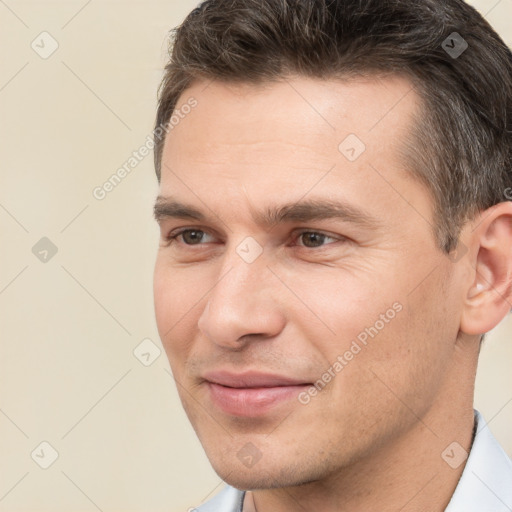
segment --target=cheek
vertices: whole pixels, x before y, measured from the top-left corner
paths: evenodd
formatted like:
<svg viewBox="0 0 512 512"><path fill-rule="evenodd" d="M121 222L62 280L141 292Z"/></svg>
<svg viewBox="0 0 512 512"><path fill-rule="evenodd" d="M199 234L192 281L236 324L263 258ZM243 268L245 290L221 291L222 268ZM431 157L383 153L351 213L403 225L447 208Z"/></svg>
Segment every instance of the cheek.
<svg viewBox="0 0 512 512"><path fill-rule="evenodd" d="M172 326L170 315L173 310L172 305L172 297L169 293L169 286L167 273L163 271L162 265L157 261L154 272L153 285L154 306L155 310L155 316L160 337L163 343L165 340L165 334Z"/></svg>
<svg viewBox="0 0 512 512"><path fill-rule="evenodd" d="M189 324L196 308L201 307L198 303L201 295L197 293L197 287L192 283L186 281L186 279L180 278L181 274L157 261L155 268L153 285L154 297L155 317L158 331L172 367L175 360L181 358L187 350L188 337L187 332L190 328Z"/></svg>
<svg viewBox="0 0 512 512"><path fill-rule="evenodd" d="M342 403L349 399L346 394L350 389L351 396L365 396L370 401L389 392L386 387L387 377L399 387L410 388L417 376L418 367L428 367L430 361L436 357L433 347L426 346L425 329L421 327L431 314L430 307L423 297L408 297L408 285L393 278L393 274L385 271L380 275L389 277L376 279L377 274L348 273L336 268L332 279L318 279L312 284L306 280L302 280L301 299L318 317L300 307L293 312L294 322L298 324L302 336L321 363L317 369L317 378L332 381L331 389ZM382 376L384 382L380 382L377 376ZM330 371L331 378L324 373Z"/></svg>
<svg viewBox="0 0 512 512"><path fill-rule="evenodd" d="M317 278L305 277L295 281L301 303L294 307L294 321L300 323L307 338L321 350L335 358L350 348L352 341L359 340L363 346L364 342L387 331L400 315L402 308L399 291L385 285L382 281L376 283L375 275L362 272L350 272L337 268L330 274L326 274ZM318 331L319 321L323 325L322 332Z"/></svg>
<svg viewBox="0 0 512 512"><path fill-rule="evenodd" d="M457 333L447 321L445 303L439 292L442 286L441 276L433 275L431 279L424 282L419 287L405 287L402 292L396 288L394 293L401 305L401 311L371 338L369 337L366 345L357 357L357 361L344 375L345 382L366 405L401 417L404 423L414 418L414 414L423 416L433 403L449 371L451 340ZM374 327L381 327L375 322Z"/></svg>

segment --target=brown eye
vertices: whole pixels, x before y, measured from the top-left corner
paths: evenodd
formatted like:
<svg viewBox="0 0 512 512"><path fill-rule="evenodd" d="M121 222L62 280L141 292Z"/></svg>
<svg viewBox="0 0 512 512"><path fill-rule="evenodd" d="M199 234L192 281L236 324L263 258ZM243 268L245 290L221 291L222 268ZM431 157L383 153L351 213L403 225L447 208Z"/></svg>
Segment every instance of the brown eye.
<svg viewBox="0 0 512 512"><path fill-rule="evenodd" d="M326 236L318 233L302 233L301 237L306 247L317 247L322 245L325 240Z"/></svg>
<svg viewBox="0 0 512 512"><path fill-rule="evenodd" d="M335 238L319 232L305 231L298 234L298 239L302 239L304 244L299 244L300 246L310 248L317 248L322 247L330 244L325 244L326 239L336 240Z"/></svg>
<svg viewBox="0 0 512 512"><path fill-rule="evenodd" d="M181 233L182 238L184 242L188 245L194 245L201 242L205 233L203 231L197 230L188 230Z"/></svg>
<svg viewBox="0 0 512 512"><path fill-rule="evenodd" d="M202 245L205 236L209 236L205 231L197 229L183 229L177 232L172 233L167 236L167 240L169 244L180 243L186 246L198 245ZM182 241L178 240L181 238Z"/></svg>

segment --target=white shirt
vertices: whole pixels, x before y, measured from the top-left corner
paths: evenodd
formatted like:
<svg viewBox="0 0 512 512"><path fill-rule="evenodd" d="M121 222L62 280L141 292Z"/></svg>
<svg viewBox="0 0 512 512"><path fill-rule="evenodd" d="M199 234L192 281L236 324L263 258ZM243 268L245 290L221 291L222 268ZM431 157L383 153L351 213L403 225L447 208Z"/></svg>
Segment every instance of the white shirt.
<svg viewBox="0 0 512 512"><path fill-rule="evenodd" d="M449 504L444 512L512 512L512 462L491 433L480 413L475 410L476 434L471 450L461 477ZM246 493L230 486L226 486L219 494L195 510L199 512L242 512L243 502Z"/></svg>

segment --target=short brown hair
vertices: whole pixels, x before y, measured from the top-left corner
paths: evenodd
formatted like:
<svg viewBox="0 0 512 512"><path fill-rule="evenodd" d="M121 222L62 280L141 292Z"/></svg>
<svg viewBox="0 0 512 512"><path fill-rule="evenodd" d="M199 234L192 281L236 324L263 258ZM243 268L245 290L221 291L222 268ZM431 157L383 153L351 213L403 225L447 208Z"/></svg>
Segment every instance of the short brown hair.
<svg viewBox="0 0 512 512"><path fill-rule="evenodd" d="M461 0L206 0L191 12L181 26L173 30L170 45L170 57L160 89L155 129L167 125L182 94L195 80L217 80L230 82L257 83L274 81L295 75L323 79L344 78L359 74L402 74L408 77L422 99L421 115L415 121L413 131L404 143L403 155L412 172L431 192L435 206L434 234L440 248L448 252L456 246L462 225L477 213L505 200L504 193L512 184L512 54L506 45L482 16L472 7ZM159 181L164 138L155 139L155 169ZM459 55L449 51L457 45L463 51L467 42L467 49Z"/></svg>

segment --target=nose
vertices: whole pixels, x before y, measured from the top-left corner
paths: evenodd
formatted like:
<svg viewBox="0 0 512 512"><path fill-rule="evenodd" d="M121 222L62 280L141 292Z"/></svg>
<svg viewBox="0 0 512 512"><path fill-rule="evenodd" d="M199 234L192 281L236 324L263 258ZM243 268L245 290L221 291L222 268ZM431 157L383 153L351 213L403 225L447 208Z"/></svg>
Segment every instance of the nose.
<svg viewBox="0 0 512 512"><path fill-rule="evenodd" d="M283 286L267 267L263 257L250 264L243 261L235 253L234 258L230 259L231 264L223 267L223 272L210 293L208 301L198 321L198 328L209 340L217 345L233 350L239 350L251 341L276 336L285 326L285 317L278 300L279 287Z"/></svg>

